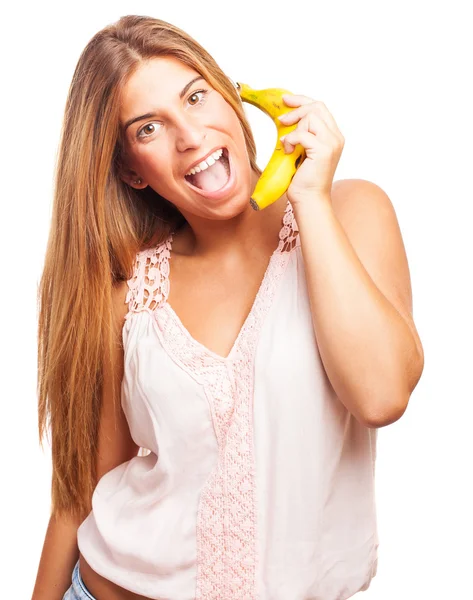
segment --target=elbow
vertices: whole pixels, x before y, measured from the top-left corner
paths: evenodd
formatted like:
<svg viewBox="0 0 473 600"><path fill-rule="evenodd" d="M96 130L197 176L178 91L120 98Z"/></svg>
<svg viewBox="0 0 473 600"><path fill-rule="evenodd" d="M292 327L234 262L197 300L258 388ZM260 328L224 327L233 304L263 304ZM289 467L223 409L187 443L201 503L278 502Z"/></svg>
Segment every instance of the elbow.
<svg viewBox="0 0 473 600"><path fill-rule="evenodd" d="M421 377L424 366L424 361L423 352L421 351L418 356L418 361L412 361L407 384L407 391L399 392L396 398L373 403L364 413L359 420L367 427L372 428L380 428L392 424L401 418L406 410L412 393L416 387Z"/></svg>
<svg viewBox="0 0 473 600"><path fill-rule="evenodd" d="M409 399L405 400L387 403L385 403L371 409L358 420L366 427L375 429L384 427L393 423L400 419L406 411Z"/></svg>

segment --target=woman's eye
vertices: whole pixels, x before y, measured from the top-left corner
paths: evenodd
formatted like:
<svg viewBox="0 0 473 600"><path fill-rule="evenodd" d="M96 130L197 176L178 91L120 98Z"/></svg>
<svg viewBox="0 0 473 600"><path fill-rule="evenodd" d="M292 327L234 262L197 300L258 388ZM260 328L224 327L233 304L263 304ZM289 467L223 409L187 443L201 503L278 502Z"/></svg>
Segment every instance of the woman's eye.
<svg viewBox="0 0 473 600"><path fill-rule="evenodd" d="M197 100L199 96L201 93L204 97L206 95L207 91L208 90L200 90L195 92L189 97L188 101L189 100L192 106L198 105L198 104L202 103L203 100L201 100L197 102L193 102L192 99L197 98Z"/></svg>
<svg viewBox="0 0 473 600"><path fill-rule="evenodd" d="M138 137L148 137L155 132L156 128L155 123L150 123L146 125L143 128L138 131Z"/></svg>

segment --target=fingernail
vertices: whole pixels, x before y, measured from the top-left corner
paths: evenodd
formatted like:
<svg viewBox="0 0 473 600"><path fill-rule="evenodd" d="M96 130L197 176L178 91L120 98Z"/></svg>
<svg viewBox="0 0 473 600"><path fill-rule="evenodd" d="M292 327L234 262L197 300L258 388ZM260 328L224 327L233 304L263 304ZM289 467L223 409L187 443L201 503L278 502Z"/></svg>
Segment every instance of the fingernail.
<svg viewBox="0 0 473 600"><path fill-rule="evenodd" d="M286 136L285 134L284 136L283 136L279 138L281 142L284 142L284 140Z"/></svg>
<svg viewBox="0 0 473 600"><path fill-rule="evenodd" d="M281 121L284 121L285 120L287 115L285 114L287 113L283 114L279 116L278 115L278 119Z"/></svg>

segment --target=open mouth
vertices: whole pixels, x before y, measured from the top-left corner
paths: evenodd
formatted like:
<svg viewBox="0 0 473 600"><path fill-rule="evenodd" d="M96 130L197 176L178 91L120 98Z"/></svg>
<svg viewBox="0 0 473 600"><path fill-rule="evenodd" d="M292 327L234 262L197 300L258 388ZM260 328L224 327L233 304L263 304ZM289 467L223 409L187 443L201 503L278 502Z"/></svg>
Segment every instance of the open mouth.
<svg viewBox="0 0 473 600"><path fill-rule="evenodd" d="M222 147L222 151L221 156L210 165L196 173L184 176L186 181L191 187L193 187L205 192L216 192L225 187L229 181L231 173L229 157L227 148Z"/></svg>

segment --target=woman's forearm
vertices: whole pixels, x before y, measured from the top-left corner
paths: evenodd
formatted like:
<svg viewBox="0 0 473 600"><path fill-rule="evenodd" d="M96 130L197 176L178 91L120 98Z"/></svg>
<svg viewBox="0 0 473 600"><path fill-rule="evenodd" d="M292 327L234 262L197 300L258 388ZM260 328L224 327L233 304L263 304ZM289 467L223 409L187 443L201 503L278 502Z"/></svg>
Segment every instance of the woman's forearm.
<svg viewBox="0 0 473 600"><path fill-rule="evenodd" d="M51 516L46 533L34 588L31 600L62 600L66 590L70 588L73 568L79 557L79 552L77 544L77 531L81 520L72 518Z"/></svg>

